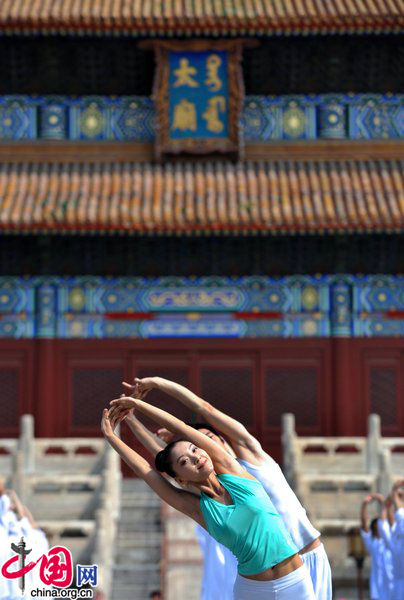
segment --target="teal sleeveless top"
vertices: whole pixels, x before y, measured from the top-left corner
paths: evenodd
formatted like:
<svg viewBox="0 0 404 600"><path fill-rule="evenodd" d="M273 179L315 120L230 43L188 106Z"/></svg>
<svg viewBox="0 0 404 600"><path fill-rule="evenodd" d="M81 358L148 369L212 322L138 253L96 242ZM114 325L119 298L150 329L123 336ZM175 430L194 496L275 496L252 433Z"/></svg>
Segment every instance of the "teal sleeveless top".
<svg viewBox="0 0 404 600"><path fill-rule="evenodd" d="M227 547L236 557L238 561L238 571L240 575L256 575L279 563L298 552L280 517L260 482L228 474L218 475L218 479L231 496L234 504L228 505L221 504L202 492L200 504L208 531L217 541Z"/></svg>

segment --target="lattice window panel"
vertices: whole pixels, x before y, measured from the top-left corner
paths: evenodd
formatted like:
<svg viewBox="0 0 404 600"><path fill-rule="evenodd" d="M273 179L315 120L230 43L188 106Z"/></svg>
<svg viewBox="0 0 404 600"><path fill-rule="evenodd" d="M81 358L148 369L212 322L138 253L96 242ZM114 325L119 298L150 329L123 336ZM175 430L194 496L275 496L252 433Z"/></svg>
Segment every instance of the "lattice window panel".
<svg viewBox="0 0 404 600"><path fill-rule="evenodd" d="M12 369L0 368L0 388L1 392L0 397L0 410L1 418L0 422L2 427L14 427L18 426L18 373L17 369Z"/></svg>
<svg viewBox="0 0 404 600"><path fill-rule="evenodd" d="M389 425L397 425L397 387L396 370L392 367L372 367L370 370L370 404L371 412L380 415L382 426Z"/></svg>
<svg viewBox="0 0 404 600"><path fill-rule="evenodd" d="M253 417L253 375L252 370L248 367L235 367L229 368L215 368L207 367L201 368L201 391L203 399L211 403L217 408L223 411L243 423L247 427L252 425Z"/></svg>
<svg viewBox="0 0 404 600"><path fill-rule="evenodd" d="M27 38L14 36L4 37L0 38L0 94L27 94L96 95L151 95L154 70L153 53L139 50L134 39L89 37L73 38L60 36Z"/></svg>
<svg viewBox="0 0 404 600"><path fill-rule="evenodd" d="M392 234L345 236L291 236L243 237L236 240L229 236L221 238L212 237L188 238L140 236L65 236L17 235L0 237L0 272L4 275L52 275L56 272L62 275L83 275L144 276L153 277L163 275L183 276L198 275L279 275L353 272L395 274L401 271L404 242L403 236Z"/></svg>
<svg viewBox="0 0 404 600"><path fill-rule="evenodd" d="M317 409L317 369L306 367L302 368L284 367L277 368L268 368L265 375L266 395L266 422L267 426L276 427L281 427L281 414L288 413L294 413L297 426L315 426L318 424Z"/></svg>
<svg viewBox="0 0 404 600"><path fill-rule="evenodd" d="M101 417L102 409L108 407L110 400L118 397L122 388L121 383L123 379L123 372L121 368L112 367L99 367L95 368L85 367L75 367L72 374L73 406L73 416L72 418L74 427L95 427L99 428Z"/></svg>
<svg viewBox="0 0 404 600"><path fill-rule="evenodd" d="M362 35L358 36L315 36L277 37L261 40L258 48L244 51L243 68L247 94L264 94L347 93L351 92L364 93L401 93L404 86L404 46L399 35ZM136 40L129 38L88 37L36 36L31 38L20 36L2 36L0 40L0 94L15 94L140 95L151 96L154 71L153 53L138 50Z"/></svg>
<svg viewBox="0 0 404 600"><path fill-rule="evenodd" d="M279 95L285 94L334 93L372 93L401 92L404 86L404 46L398 36L390 35L380 36L343 36L283 37L261 40L258 48L244 51L243 70L246 89L246 94Z"/></svg>
<svg viewBox="0 0 404 600"><path fill-rule="evenodd" d="M152 367L140 366L136 372L136 376L140 378L155 376L159 376L182 385L188 388L190 384L189 377L189 370L185 367L158 367L158 359L156 359L156 366ZM187 422L193 421L191 411L186 408L183 404L168 395L157 390L153 390L148 394L153 405L166 411ZM152 431L156 431L159 427L155 422L142 415L139 415L141 421Z"/></svg>

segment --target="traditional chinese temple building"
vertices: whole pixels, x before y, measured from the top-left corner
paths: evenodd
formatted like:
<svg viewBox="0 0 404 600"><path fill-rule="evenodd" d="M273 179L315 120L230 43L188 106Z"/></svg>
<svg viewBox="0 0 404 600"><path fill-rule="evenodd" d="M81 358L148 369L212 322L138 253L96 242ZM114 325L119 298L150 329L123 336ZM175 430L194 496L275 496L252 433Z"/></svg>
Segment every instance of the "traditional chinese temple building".
<svg viewBox="0 0 404 600"><path fill-rule="evenodd" d="M0 1L0 435L17 435L19 414L33 413L38 436L98 435L101 408L119 392L121 380L156 373L183 383L243 421L275 455L280 456L280 420L282 413L293 412L301 435L364 435L369 412L380 414L385 435L404 435L404 278L403 93L404 85L404 0L331 0L135 1Z"/></svg>

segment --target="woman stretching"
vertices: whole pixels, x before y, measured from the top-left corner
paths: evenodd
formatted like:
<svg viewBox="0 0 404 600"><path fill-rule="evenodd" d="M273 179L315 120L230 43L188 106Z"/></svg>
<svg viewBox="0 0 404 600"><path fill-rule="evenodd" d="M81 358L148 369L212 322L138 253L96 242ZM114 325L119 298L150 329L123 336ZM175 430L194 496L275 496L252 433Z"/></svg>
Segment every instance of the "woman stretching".
<svg viewBox="0 0 404 600"><path fill-rule="evenodd" d="M238 560L238 574L234 588L234 600L315 600L311 579L282 521L260 483L245 470L220 446L208 437L168 413L141 400L127 397L111 401L112 409L103 411L102 430L107 440L123 459L164 501L193 519L203 527L218 541L231 550ZM150 464L114 434L115 427L134 408L182 438L169 444L156 456L155 465L158 471L167 473L183 487L190 485L200 490L201 496L176 488L152 468Z"/></svg>

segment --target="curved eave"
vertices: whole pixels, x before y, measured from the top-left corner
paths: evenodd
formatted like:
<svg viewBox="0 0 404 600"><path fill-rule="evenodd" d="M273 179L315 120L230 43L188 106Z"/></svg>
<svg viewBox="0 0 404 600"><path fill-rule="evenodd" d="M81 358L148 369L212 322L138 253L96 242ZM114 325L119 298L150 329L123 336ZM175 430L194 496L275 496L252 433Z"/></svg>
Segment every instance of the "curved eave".
<svg viewBox="0 0 404 600"><path fill-rule="evenodd" d="M51 226L47 223L42 223L32 228L27 226L19 226L13 227L0 225L0 233L4 235L60 235L64 236L73 235L86 236L90 235L103 236L114 236L118 235L148 237L225 237L278 236L297 236L301 235L322 236L367 235L390 235L395 234L402 235L404 231L404 226L395 228L383 227L350 226L342 227L331 226L325 223L323 227L290 227L286 228L269 226L256 227L210 228L205 227L179 228L174 229L166 228L134 228L110 227L106 228L104 223L94 224L90 226L70 227L55 224Z"/></svg>
<svg viewBox="0 0 404 600"><path fill-rule="evenodd" d="M404 29L404 6L403 12L399 14L348 16L313 18L243 19L229 19L221 18L206 20L188 19L184 18L167 20L152 19L148 20L143 18L129 20L93 18L88 20L74 19L57 20L50 18L34 19L0 19L0 34L42 35L123 35L138 37L170 37L174 36L193 37L245 36L310 35L350 34L355 35L393 33L402 33Z"/></svg>

